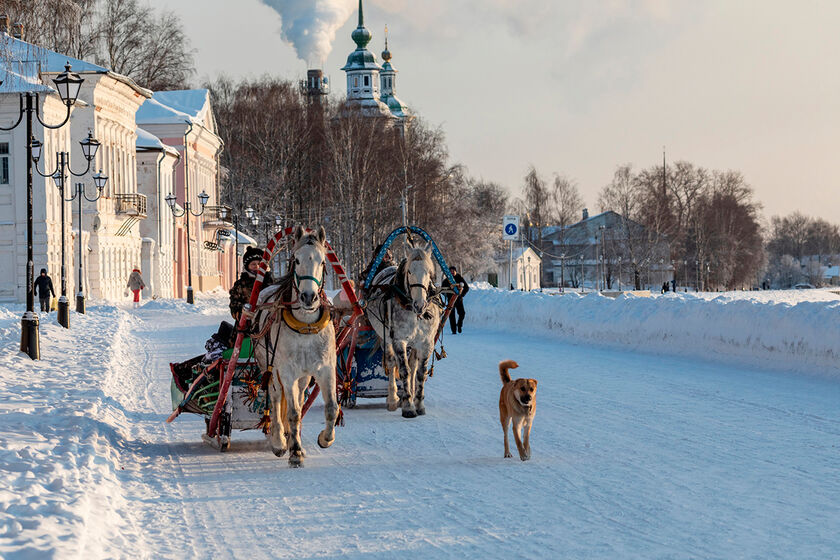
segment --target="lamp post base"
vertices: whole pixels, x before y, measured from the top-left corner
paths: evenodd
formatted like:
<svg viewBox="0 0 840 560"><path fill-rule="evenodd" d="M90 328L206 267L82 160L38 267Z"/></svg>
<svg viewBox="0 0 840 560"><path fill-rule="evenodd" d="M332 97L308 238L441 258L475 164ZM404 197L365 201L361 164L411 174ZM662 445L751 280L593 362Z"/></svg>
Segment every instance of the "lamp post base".
<svg viewBox="0 0 840 560"><path fill-rule="evenodd" d="M187 288L187 303L192 304L194 304L194 295L192 287L191 286Z"/></svg>
<svg viewBox="0 0 840 560"><path fill-rule="evenodd" d="M20 351L29 355L32 360L40 360L39 333L39 319L36 313L26 311L23 316L21 323L21 338Z"/></svg>
<svg viewBox="0 0 840 560"><path fill-rule="evenodd" d="M58 311L57 315L58 323L65 328L69 328L69 303L66 297L62 295L58 301Z"/></svg>
<svg viewBox="0 0 840 560"><path fill-rule="evenodd" d="M76 294L76 312L81 314L85 314L85 296L81 293Z"/></svg>

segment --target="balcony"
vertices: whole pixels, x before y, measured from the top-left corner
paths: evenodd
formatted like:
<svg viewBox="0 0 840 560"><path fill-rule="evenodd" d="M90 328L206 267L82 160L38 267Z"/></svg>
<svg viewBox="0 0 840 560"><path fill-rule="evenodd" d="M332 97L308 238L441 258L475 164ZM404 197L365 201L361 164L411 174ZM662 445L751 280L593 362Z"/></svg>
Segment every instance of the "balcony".
<svg viewBox="0 0 840 560"><path fill-rule="evenodd" d="M203 223L204 227L209 229L214 228L221 228L232 227L233 223L231 218L232 212L231 207L224 205L220 206L206 206L204 210L203 219Z"/></svg>
<svg viewBox="0 0 840 560"><path fill-rule="evenodd" d="M147 217L147 198L144 194L132 193L130 194L115 194L114 197L117 214L125 214L142 219Z"/></svg>

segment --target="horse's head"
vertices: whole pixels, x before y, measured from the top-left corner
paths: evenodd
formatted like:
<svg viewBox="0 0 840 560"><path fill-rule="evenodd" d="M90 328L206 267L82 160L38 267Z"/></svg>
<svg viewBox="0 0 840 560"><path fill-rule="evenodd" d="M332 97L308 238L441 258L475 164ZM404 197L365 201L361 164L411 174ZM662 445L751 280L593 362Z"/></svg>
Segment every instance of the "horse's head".
<svg viewBox="0 0 840 560"><path fill-rule="evenodd" d="M405 268L405 284L409 294L413 311L419 315L425 311L434 292L435 268L431 256L431 243L427 243L424 248L412 248L407 258Z"/></svg>
<svg viewBox="0 0 840 560"><path fill-rule="evenodd" d="M302 226L298 226L295 231L292 253L294 280L294 288L298 292L301 306L304 311L314 311L319 305L326 272L326 235L324 227L320 226L316 232L306 232Z"/></svg>

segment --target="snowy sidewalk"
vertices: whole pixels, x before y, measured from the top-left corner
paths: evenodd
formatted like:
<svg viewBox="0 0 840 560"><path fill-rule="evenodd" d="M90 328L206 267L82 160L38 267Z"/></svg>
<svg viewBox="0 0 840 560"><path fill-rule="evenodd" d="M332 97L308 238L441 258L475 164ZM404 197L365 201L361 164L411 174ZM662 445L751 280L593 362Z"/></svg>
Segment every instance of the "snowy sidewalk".
<svg viewBox="0 0 840 560"><path fill-rule="evenodd" d="M406 555L435 558L832 558L840 552L840 478L840 384L836 380L561 342L549 337L477 330L467 322L465 334L444 338L449 358L438 363L427 387L427 416L409 421L385 410L384 399L365 401L350 411L333 447L324 451L314 444L324 413L317 403L304 420L303 437L308 456L305 469L293 469L267 451L261 433L234 433L231 453L221 454L199 442L204 421L189 414L165 425L169 409L169 362L195 356L226 313L223 302L201 301L195 309L176 302L154 302L135 312L95 305L87 316L71 315L72 331L42 322L43 361L35 363L16 353L15 312L0 311L0 403L0 558L332 558L389 558ZM514 375L538 377L540 383L530 462L502 458L502 435L498 420L498 361L509 358L521 363ZM477 298L467 310L479 315Z"/></svg>

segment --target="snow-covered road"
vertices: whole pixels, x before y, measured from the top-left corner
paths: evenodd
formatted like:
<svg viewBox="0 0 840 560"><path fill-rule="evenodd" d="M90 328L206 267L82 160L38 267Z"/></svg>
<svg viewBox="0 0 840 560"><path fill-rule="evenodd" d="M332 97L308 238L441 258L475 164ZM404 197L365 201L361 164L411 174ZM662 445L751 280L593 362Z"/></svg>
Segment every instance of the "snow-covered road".
<svg viewBox="0 0 840 560"><path fill-rule="evenodd" d="M147 306L125 321L125 340L93 406L77 412L96 421L94 432L117 457L96 455L89 462L115 463L110 499L93 501L83 515L73 508L54 513L75 531L65 539L40 538L38 546L21 546L51 528L37 511L17 508L13 498L0 498L0 557L263 558L391 558L401 555L434 558L837 558L840 554L840 388L837 380L728 366L718 363L565 343L482 329L444 338L449 358L440 362L427 386L427 416L409 420L385 410L384 399L366 401L349 411L333 447L323 451L314 442L324 418L318 403L304 419L305 469L293 469L267 451L261 434L235 432L231 452L222 454L200 443L203 420L186 414L168 426L163 421L170 411L168 363L196 355L222 318L223 307L184 314L175 313L183 306ZM533 460L503 459L502 433L498 420L499 360L516 359L521 367L512 374L539 378L538 408L532 436ZM14 469L26 464L26 455L10 460L0 453L0 474L29 492L47 492L16 477ZM26 407L13 410L15 422L26 427ZM62 408L52 420L63 422L73 414ZM85 362L69 373L85 378ZM22 522L13 526L8 509ZM34 441L29 457L40 449Z"/></svg>

